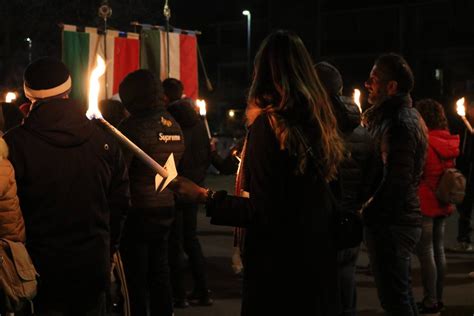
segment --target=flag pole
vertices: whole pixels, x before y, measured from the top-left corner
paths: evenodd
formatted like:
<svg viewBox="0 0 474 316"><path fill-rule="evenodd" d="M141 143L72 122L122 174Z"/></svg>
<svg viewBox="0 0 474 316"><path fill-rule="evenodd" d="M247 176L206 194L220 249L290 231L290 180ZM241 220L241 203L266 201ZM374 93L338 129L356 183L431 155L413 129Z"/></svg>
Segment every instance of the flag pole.
<svg viewBox="0 0 474 316"><path fill-rule="evenodd" d="M112 8L108 5L108 1L104 0L98 10L98 13L99 17L103 19L104 27L103 31L104 41L104 59L106 63L107 61L107 19L111 17L112 13ZM104 74L105 90L104 88L105 95L105 99L108 99L108 82L107 69Z"/></svg>
<svg viewBox="0 0 474 316"><path fill-rule="evenodd" d="M171 11L168 5L168 0L166 0L165 3L163 10L163 14L165 18L166 22L166 26L165 24L166 30L166 34L167 54L167 78L171 77L170 76L170 56L169 37L170 26L169 22L171 15Z"/></svg>

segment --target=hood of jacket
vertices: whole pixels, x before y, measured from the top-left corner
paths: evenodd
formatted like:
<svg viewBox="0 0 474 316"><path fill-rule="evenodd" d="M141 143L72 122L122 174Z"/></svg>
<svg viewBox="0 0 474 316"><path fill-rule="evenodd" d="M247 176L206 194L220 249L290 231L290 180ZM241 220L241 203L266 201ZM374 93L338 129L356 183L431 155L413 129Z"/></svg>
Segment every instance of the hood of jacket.
<svg viewBox="0 0 474 316"><path fill-rule="evenodd" d="M166 108L180 125L184 129L191 127L198 123L200 119L199 115L196 111L192 103L193 102L191 99L185 98L186 99L181 99L171 102Z"/></svg>
<svg viewBox="0 0 474 316"><path fill-rule="evenodd" d="M359 126L361 121L361 114L357 106L350 97L340 96L335 95L330 98L333 105L334 113L336 117L340 131L343 133L349 133Z"/></svg>
<svg viewBox="0 0 474 316"><path fill-rule="evenodd" d="M460 139L459 135L451 135L448 130L430 130L429 133L429 144L433 149L441 158L445 160L452 159L456 158L459 154L459 150Z"/></svg>
<svg viewBox="0 0 474 316"><path fill-rule="evenodd" d="M62 147L72 147L80 145L87 141L91 136L93 132L93 123L85 115L84 111L77 103L70 99L52 99L46 101L35 103L28 116L24 121L23 126L32 133L36 134L45 141L55 146Z"/></svg>

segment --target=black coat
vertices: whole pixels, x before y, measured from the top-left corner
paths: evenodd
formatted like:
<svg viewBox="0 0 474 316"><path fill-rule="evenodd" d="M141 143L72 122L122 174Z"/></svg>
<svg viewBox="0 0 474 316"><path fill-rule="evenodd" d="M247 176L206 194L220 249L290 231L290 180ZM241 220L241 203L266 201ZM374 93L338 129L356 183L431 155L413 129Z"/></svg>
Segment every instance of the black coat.
<svg viewBox="0 0 474 316"><path fill-rule="evenodd" d="M381 164L377 165L374 142L367 129L360 125L361 119L360 112L356 105L351 98L340 96L332 96L331 100L338 125L346 145L346 149L345 158L340 165L337 184L336 196L340 202L340 206L343 211L355 212L360 210L362 206L369 198L373 192L375 178L381 171Z"/></svg>
<svg viewBox="0 0 474 316"><path fill-rule="evenodd" d="M126 163L129 168L131 199L133 210L130 214L125 227L127 236L131 234L137 237L152 238L157 229L157 225L171 225L174 218L174 197L173 192L166 188L161 192L157 193L155 189L155 171L128 150L124 149ZM178 166L184 150L184 141L182 132L179 125L164 107L157 107L138 113L134 113L120 124L119 129L133 142L163 167L172 152L177 166Z"/></svg>
<svg viewBox="0 0 474 316"><path fill-rule="evenodd" d="M245 268L242 307L242 315L268 315L273 314L300 315L334 315L334 309L337 305L336 251L332 244L332 208L321 179L315 179L314 175L295 175L296 159L290 156L287 150L280 150L278 141L266 115L260 115L250 127L244 161L245 182L243 187L251 194L249 199L232 196L216 197L215 202L207 208L212 217L211 223L221 225L238 226L247 228L243 255Z"/></svg>
<svg viewBox="0 0 474 316"><path fill-rule="evenodd" d="M42 103L36 104L22 125L11 130L4 137L10 148L10 158L15 169L19 197L26 225L27 247L41 278L39 293L44 300L56 303L70 303L77 300L76 296L94 299L97 292L106 289L110 276L111 247L117 248L121 229L129 204L129 182L123 155L114 137L94 122L88 120L79 106L69 99L54 99ZM88 302L81 299L81 304Z"/></svg>
<svg viewBox="0 0 474 316"><path fill-rule="evenodd" d="M179 124L180 125L184 135L185 150L178 167L179 174L193 181L198 184L201 184L204 180L211 160L210 143L206 128L203 122L191 103L191 99L180 99L169 104L167 109Z"/></svg>
<svg viewBox="0 0 474 316"><path fill-rule="evenodd" d="M421 226L421 217L422 219L418 194L418 189L425 161L427 148L427 130L424 122L416 109L413 109L410 95L397 95L390 98L376 108L375 117L369 124L369 129L375 140L377 151L384 164L383 178L376 191L371 202L364 211L364 218L367 225L372 226L381 224L390 225Z"/></svg>

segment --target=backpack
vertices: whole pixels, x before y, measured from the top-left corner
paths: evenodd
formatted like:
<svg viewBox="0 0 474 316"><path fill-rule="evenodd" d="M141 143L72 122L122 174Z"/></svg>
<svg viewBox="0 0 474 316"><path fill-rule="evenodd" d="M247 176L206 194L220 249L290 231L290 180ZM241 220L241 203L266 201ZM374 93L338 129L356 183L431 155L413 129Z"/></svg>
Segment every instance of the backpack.
<svg viewBox="0 0 474 316"><path fill-rule="evenodd" d="M32 300L37 294L38 274L26 249L25 245L21 242L16 242L5 239L0 239L0 291L5 296L6 308L8 312L17 312L28 303L33 313L33 305Z"/></svg>
<svg viewBox="0 0 474 316"><path fill-rule="evenodd" d="M466 188L466 179L462 173L458 169L454 168L446 168L440 178L438 185L436 189L435 194L439 201L448 204L460 204L464 200Z"/></svg>

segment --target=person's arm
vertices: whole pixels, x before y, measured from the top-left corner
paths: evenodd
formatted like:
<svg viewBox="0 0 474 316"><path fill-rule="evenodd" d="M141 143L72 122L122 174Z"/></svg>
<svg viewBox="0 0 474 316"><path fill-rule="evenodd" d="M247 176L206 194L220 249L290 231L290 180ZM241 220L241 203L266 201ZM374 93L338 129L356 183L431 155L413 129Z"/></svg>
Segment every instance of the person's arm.
<svg viewBox="0 0 474 316"><path fill-rule="evenodd" d="M244 159L244 165L247 165L250 177L248 182L250 195L249 198L231 196L221 193L215 195L207 205L208 213L211 217L211 224L247 227L250 223L264 225L268 223L273 211L277 208L281 195L284 191L283 186L283 174L285 174L285 170L279 170L278 159L281 154L277 140L266 115L262 115L255 120L251 127Z"/></svg>
<svg viewBox="0 0 474 316"><path fill-rule="evenodd" d="M114 156L114 160L112 172L112 176L109 188L108 197L108 201L110 212L111 256L119 249L120 239L124 223L126 219L128 211L130 207L130 193L128 172L122 152L118 146Z"/></svg>
<svg viewBox="0 0 474 316"><path fill-rule="evenodd" d="M370 203L364 211L369 215L372 212L376 212L383 209L385 214L396 212L402 209L403 205L406 201L406 196L414 175L415 159L418 143L413 134L409 132L408 127L404 125L399 124L389 128L383 137L382 158L384 162L384 176Z"/></svg>

